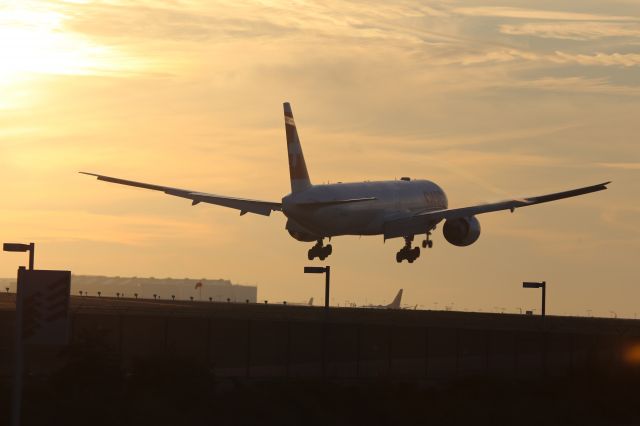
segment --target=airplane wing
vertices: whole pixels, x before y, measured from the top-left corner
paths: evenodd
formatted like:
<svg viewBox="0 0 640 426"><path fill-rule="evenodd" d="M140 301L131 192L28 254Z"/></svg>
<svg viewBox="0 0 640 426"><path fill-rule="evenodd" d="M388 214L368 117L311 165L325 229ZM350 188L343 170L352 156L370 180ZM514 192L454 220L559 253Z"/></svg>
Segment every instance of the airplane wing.
<svg viewBox="0 0 640 426"><path fill-rule="evenodd" d="M86 172L79 172L79 173L97 177L98 180L125 185L164 192L166 194L188 199L192 201L192 206L201 202L223 206L239 210L241 215L251 213L269 216L272 211L278 211L282 210L282 203L253 200L238 198L228 197L196 191L175 188L145 183L133 181L112 177Z"/></svg>
<svg viewBox="0 0 640 426"><path fill-rule="evenodd" d="M468 207L430 211L421 212L409 217L400 218L391 220L385 223L385 228L384 237L385 239L421 233L423 233L442 220L448 220L472 216L480 214L504 210L511 210L511 213L517 208L578 196L607 189L607 185L612 182L607 182L599 184L561 192L525 198L506 200L501 202L482 204Z"/></svg>

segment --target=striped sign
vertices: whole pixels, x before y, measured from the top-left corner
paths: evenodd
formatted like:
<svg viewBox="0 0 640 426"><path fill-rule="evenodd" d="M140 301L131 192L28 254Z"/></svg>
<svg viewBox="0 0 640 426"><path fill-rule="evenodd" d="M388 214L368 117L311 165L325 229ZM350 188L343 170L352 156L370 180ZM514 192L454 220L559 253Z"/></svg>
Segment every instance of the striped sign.
<svg viewBox="0 0 640 426"><path fill-rule="evenodd" d="M18 273L18 313L22 318L22 338L24 344L38 344L63 345L68 343L69 319L68 313L70 293L70 281L71 275L70 271L40 270L30 270L20 269Z"/></svg>

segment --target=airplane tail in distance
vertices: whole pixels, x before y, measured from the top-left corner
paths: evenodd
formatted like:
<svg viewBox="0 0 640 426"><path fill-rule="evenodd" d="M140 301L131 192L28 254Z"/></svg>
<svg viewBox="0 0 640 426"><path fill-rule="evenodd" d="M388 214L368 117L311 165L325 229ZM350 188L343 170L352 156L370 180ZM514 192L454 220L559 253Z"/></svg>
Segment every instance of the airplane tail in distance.
<svg viewBox="0 0 640 426"><path fill-rule="evenodd" d="M284 109L284 114L286 135L291 185L292 192L299 192L309 188L311 184L297 131L293 116L291 106L286 101L283 105Z"/></svg>
<svg viewBox="0 0 640 426"><path fill-rule="evenodd" d="M403 293L403 289L400 289L392 302L388 305L387 304L387 308L392 309L400 309L402 295Z"/></svg>
<svg viewBox="0 0 640 426"><path fill-rule="evenodd" d="M315 298L311 297L308 302L309 307L310 306L313 306L313 303L314 299Z"/></svg>

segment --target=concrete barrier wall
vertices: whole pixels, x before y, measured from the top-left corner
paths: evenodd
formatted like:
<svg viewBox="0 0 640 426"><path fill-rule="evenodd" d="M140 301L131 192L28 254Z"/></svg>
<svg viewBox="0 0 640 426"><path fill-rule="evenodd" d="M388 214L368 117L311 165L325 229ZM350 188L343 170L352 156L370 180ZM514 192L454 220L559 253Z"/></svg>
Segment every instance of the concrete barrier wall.
<svg viewBox="0 0 640 426"><path fill-rule="evenodd" d="M628 371L622 352L633 345L640 345L640 337L605 334L582 334L550 330L517 330L402 325L391 323L325 322L321 316L309 320L232 318L209 316L200 317L116 314L96 314L83 312L72 315L72 346L93 345L119 359L124 369L130 368L134 363L164 357L205 366L220 377L279 378L285 377L304 378L368 379L385 378L416 380L445 380L482 376L513 378L559 377L584 373L612 374ZM0 372L9 375L12 365L13 315L4 313L0 321ZM55 357L42 348L28 348L28 359L30 371L52 368L46 359Z"/></svg>

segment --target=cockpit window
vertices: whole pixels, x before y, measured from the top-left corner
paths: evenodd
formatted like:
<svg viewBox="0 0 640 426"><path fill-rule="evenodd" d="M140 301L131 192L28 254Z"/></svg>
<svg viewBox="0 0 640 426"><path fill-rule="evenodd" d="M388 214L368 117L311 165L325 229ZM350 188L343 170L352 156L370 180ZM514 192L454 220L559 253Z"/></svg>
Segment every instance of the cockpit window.
<svg viewBox="0 0 640 426"><path fill-rule="evenodd" d="M446 204L443 196L440 192L434 191L424 191L424 197L426 201L428 206L432 207L441 208L446 208Z"/></svg>

